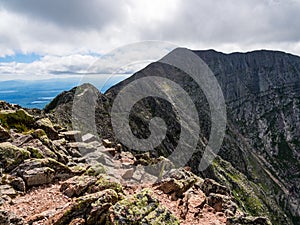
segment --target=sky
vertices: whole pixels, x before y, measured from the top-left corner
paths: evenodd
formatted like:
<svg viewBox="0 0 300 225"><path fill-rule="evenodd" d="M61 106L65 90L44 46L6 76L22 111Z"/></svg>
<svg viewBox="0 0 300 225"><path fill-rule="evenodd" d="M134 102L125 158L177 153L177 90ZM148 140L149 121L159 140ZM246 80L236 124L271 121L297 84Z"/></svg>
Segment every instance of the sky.
<svg viewBox="0 0 300 225"><path fill-rule="evenodd" d="M172 44L193 49L213 49L227 53L234 52L243 52L262 49L278 50L300 55L300 0L150 0L91 0L87 1L77 0L0 0L0 80L21 79L43 79L52 77L81 74L86 72L94 62L118 48L127 49L122 47L133 43L147 41L155 41L164 43L151 48L141 54L154 56L153 61L164 55ZM102 68L99 72L108 70Z"/></svg>

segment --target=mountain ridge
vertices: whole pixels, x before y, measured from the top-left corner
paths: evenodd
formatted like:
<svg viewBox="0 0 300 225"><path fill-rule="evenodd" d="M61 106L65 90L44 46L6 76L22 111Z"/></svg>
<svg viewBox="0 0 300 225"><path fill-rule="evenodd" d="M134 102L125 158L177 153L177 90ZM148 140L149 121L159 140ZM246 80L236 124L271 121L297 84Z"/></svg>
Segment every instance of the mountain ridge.
<svg viewBox="0 0 300 225"><path fill-rule="evenodd" d="M206 63L216 76L223 91L226 101L229 120L229 127L221 150L220 156L231 163L237 169L246 175L251 182L255 181L262 185L262 189L257 191L256 195L263 196L264 192L269 192L269 203L265 203L267 208L277 206L284 212L297 224L299 216L299 192L297 185L299 179L297 166L299 162L297 158L299 151L297 146L290 143L291 136L295 140L299 139L298 132L300 128L298 124L299 118L297 111L299 107L298 100L300 94L299 90L300 74L300 57L276 51L256 51L248 53L240 53L224 54L209 50L207 51L193 51ZM180 84L190 95L197 105L201 116L202 134L200 138L203 143L207 143L209 129L209 108L205 97L201 91L186 74L181 71L156 62L123 81L107 90L102 96L108 102L112 102L114 98L121 89L134 80L154 74L165 77ZM143 135L148 132L147 121L143 120L141 111L145 110L150 118L149 107L153 106L157 111L161 110L165 103L149 99L141 103L133 110L133 123L131 127L142 139ZM108 137L115 141L109 118L102 118L98 123L97 128L102 129L99 136ZM176 140L170 136L160 149L158 154L168 155L172 146L176 145ZM224 168L219 168L218 174L213 174L214 168L210 168L205 174L228 183L233 182L232 176L230 182L226 181L221 173ZM275 215L276 211L269 208L274 224L292 224L286 221L277 222L284 218L283 214ZM111 103L107 103L106 107L98 109L98 115L109 114ZM285 147L290 163L285 159L280 159L280 153ZM195 156L191 164L196 166L200 156ZM291 115L283 112L281 108L286 106ZM169 126L178 131L176 123ZM285 174L295 174L295 178L290 178ZM204 145L200 144L198 148L204 150ZM167 111L172 111L172 107L168 106ZM171 115L167 118L177 119ZM289 131L289 126L294 131ZM285 123L286 127L281 126Z"/></svg>
<svg viewBox="0 0 300 225"><path fill-rule="evenodd" d="M135 155L125 149L119 143L115 146L107 139L100 140L97 136L68 129L57 123L52 123L48 117L42 111L25 109L19 106L0 101L0 218L1 224L27 225L32 224L58 225L75 224L79 225L122 224L181 224L186 225L215 223L225 225L250 224L271 225L269 219L265 216L253 216L242 207L237 205L238 198L231 191L230 187L222 185L214 180L197 176L191 172L191 168L187 167L176 168L171 161L161 156L157 158L150 156L148 152ZM87 93L92 86L87 84L80 87L83 93ZM243 176L237 172L234 176ZM222 163L221 158L217 161Z"/></svg>

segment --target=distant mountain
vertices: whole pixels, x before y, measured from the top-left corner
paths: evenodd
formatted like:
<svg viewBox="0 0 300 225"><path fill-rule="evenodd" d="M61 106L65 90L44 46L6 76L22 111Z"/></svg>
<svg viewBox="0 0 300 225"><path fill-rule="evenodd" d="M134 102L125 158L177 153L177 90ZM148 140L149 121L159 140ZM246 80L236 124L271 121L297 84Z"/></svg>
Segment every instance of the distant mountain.
<svg viewBox="0 0 300 225"><path fill-rule="evenodd" d="M36 80L20 80L0 81L0 99L12 103L21 105L22 107L31 108L37 108L41 109L45 107L54 97L63 91L71 88L78 85L79 79L70 78L72 79L58 79Z"/></svg>
<svg viewBox="0 0 300 225"><path fill-rule="evenodd" d="M191 97L198 111L201 131L199 136L198 153L194 155L188 164L192 167L193 172L207 176L215 179L231 188L233 194L239 201L240 206L253 215L268 215L272 220L273 224L300 224L300 113L300 57L276 51L257 51L246 53L239 53L225 54L211 50L206 51L194 51L209 67L216 77L222 89L226 101L228 121L226 135L219 156L207 170L203 172L198 171L198 165L208 140L211 127L209 104L204 94L192 78L182 71L169 65L159 62L153 63L129 78L112 87L103 95L90 85L79 86L83 101L89 99L81 93L92 93L96 98L92 99L90 103L96 102L95 116L98 134L102 137L107 137L117 143L112 130L109 115L113 101L119 92L130 83L140 78L154 75L167 78L179 84ZM130 117L130 126L133 132L137 137L142 138L149 136L149 118L159 116L164 119L168 127L167 136L152 154L157 156L162 155L169 156L178 143L181 129L176 111L172 106L162 99L149 97L140 101L133 107ZM57 97L44 109L46 113L52 112L52 118L71 126L72 107L76 89L70 91L63 93ZM90 104L85 104L92 115L94 109L88 108ZM166 90L171 95L177 95L171 90ZM82 121L78 114L78 120Z"/></svg>
<svg viewBox="0 0 300 225"><path fill-rule="evenodd" d="M57 95L65 90L68 90L78 85L82 77L92 83L103 92L104 92L113 85L119 82L129 75L115 76L104 75L100 74L90 78L87 76L77 76L66 78L59 78L61 77L51 79L39 80L16 80L0 81L0 99L12 103L17 104L23 107L28 108L35 108L42 109Z"/></svg>

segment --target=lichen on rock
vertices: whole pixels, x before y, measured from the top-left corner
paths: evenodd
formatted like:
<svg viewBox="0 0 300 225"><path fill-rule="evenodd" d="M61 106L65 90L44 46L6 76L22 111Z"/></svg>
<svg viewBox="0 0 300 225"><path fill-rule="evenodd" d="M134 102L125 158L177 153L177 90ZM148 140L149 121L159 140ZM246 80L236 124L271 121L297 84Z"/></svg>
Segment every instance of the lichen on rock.
<svg viewBox="0 0 300 225"><path fill-rule="evenodd" d="M2 142L4 143L0 143L0 162L2 166L1 166L5 171L9 171L13 169L21 163L26 159L30 158L30 152L22 148L17 147L13 145L9 142Z"/></svg>
<svg viewBox="0 0 300 225"><path fill-rule="evenodd" d="M145 189L140 192L132 196L127 197L124 199L116 203L112 208L112 214L111 218L113 223L117 225L134 224L138 225L139 224L180 224L177 218L173 216L171 212L167 209L161 206L158 200L154 198L152 193L149 189Z"/></svg>

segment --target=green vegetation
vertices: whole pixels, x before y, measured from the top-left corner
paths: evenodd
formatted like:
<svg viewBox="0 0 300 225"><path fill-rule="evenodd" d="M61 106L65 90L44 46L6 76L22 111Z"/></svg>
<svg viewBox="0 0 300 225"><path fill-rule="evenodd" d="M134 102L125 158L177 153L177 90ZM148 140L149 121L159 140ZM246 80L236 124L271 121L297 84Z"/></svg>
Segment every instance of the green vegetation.
<svg viewBox="0 0 300 225"><path fill-rule="evenodd" d="M99 163L100 164L93 165L88 169L87 170L85 173L86 175L93 176L97 176L101 174L105 174L106 172L106 171L103 165Z"/></svg>
<svg viewBox="0 0 300 225"><path fill-rule="evenodd" d="M281 211L277 208L275 208L275 200L267 197L265 194L270 192L272 187L262 186L258 185L252 181L243 174L238 171L228 162L224 161L218 156L214 161L212 166L214 173L217 177L220 182L229 187L232 192L232 194L238 202L239 207L241 208L251 215L258 216L267 216L272 219L274 216L274 212L278 213ZM259 176L257 168L253 168L258 177ZM264 174L261 172L260 177ZM274 208L270 208L270 206L274 206ZM267 183L267 178L265 182Z"/></svg>
<svg viewBox="0 0 300 225"><path fill-rule="evenodd" d="M95 185L90 186L88 192L91 193L92 193L108 189L111 189L117 192L118 193L123 193L123 188L121 184L117 182L112 181L104 175L102 175L97 181L95 184Z"/></svg>
<svg viewBox="0 0 300 225"><path fill-rule="evenodd" d="M134 225L145 224L156 224L175 225L179 224L178 219L171 214L168 210L160 205L158 200L152 197L153 193L148 189L144 189L139 193L128 197L118 202L112 207L114 220L114 224L120 225L121 224L130 224Z"/></svg>
<svg viewBox="0 0 300 225"><path fill-rule="evenodd" d="M19 148L15 146L10 143L6 142L2 143L0 143L0 161L2 165L5 170L10 170L21 163L26 159L30 158L31 153L28 151L22 148Z"/></svg>
<svg viewBox="0 0 300 225"><path fill-rule="evenodd" d="M0 121L3 126L8 129L15 129L19 132L27 132L34 122L34 117L28 114L25 110L21 109L17 110L2 110L0 113Z"/></svg>

